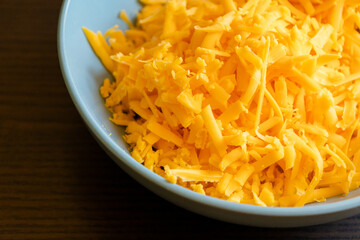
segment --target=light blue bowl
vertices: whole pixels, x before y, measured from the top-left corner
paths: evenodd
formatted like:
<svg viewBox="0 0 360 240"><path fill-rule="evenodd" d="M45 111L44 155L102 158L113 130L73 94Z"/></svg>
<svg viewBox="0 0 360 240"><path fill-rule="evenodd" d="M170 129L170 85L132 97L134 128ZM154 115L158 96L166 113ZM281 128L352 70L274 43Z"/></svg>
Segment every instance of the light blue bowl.
<svg viewBox="0 0 360 240"><path fill-rule="evenodd" d="M333 198L324 203L313 204L300 208L261 207L235 203L202 195L168 182L161 177L145 168L131 157L121 136L125 131L108 121L109 113L104 106L104 102L99 93L99 88L105 77L110 77L90 47L81 29L82 25L92 30L104 32L116 24L121 28L125 29L126 25L117 17L121 10L125 9L131 18L134 18L141 7L136 0L66 0L63 4L60 17L58 31L58 52L63 75L69 92L76 107L86 124L99 143L104 149L120 167L140 183L162 197L177 205L194 212L213 218L234 223L254 226L271 227L292 227L313 225L332 221L344 218L360 213L360 190L353 191L348 196L341 198Z"/></svg>

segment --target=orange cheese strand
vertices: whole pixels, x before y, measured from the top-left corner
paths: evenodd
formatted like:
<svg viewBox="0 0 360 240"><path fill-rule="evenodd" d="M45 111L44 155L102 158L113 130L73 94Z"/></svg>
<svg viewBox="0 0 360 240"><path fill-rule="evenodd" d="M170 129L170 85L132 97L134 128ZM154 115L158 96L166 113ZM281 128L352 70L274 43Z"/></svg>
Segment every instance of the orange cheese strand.
<svg viewBox="0 0 360 240"><path fill-rule="evenodd" d="M240 203L264 206L302 206L308 203L323 201L336 195L346 194L360 186L360 128L359 124L360 76L360 7L357 1L279 0L249 1L235 0L142 0L143 8L138 14L136 23L131 22L124 11L119 15L131 29L124 31L115 26L102 35L83 28L84 33L97 56L113 76L112 80L106 79L100 89L101 96L105 99L105 104L112 114L111 121L126 128L125 140L130 146L131 156L138 162L171 182L205 195Z"/></svg>

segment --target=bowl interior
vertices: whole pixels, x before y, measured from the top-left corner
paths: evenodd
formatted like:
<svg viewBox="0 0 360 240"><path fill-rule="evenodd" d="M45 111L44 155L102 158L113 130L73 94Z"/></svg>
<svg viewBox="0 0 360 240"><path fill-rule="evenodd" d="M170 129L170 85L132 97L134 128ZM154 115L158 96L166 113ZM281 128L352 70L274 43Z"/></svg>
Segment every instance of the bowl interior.
<svg viewBox="0 0 360 240"><path fill-rule="evenodd" d="M131 1L107 0L102 1L94 0L80 0L72 1L68 0L64 2L59 24L58 46L60 62L67 87L76 107L87 125L95 136L115 158L133 170L136 174L140 174L149 181L170 192L190 201L198 202L217 209L226 209L234 212L258 215L277 216L311 216L317 214L333 213L347 209L355 208L360 206L360 189L350 192L346 197L337 197L330 199L323 203L310 204L302 208L265 208L235 203L204 196L170 183L144 167L130 157L126 144L123 140L124 129L114 125L109 119L110 115L99 93L99 88L106 77L112 76L107 72L93 52L81 29L84 26L94 31L100 31L104 32L116 24L122 29L126 29L127 25L118 17L121 10L125 9L130 18L134 19L142 6L135 0Z"/></svg>
<svg viewBox="0 0 360 240"><path fill-rule="evenodd" d="M100 129L107 134L109 139L121 147L125 152L129 152L121 137L124 132L123 128L117 127L109 121L110 114L104 106L104 102L99 93L99 88L102 84L105 78L112 78L112 76L107 72L94 54L81 29L84 26L94 31L101 31L104 33L116 24L122 29L127 29L126 24L118 18L121 9L125 8L129 16L133 18L135 17L140 6L136 1L107 1L88 0L86 1L70 1L67 11L66 22L66 27L63 32L64 36L64 68L68 69L69 76L69 81L74 95L78 96L79 106L86 109L83 110L88 112L93 123L102 128Z"/></svg>

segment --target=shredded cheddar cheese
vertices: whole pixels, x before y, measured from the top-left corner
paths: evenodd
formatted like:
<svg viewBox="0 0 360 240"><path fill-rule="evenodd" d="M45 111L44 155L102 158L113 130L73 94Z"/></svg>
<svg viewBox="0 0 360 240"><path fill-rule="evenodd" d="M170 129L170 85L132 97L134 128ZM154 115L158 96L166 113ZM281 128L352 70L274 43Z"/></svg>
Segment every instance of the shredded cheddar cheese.
<svg viewBox="0 0 360 240"><path fill-rule="evenodd" d="M360 128L359 124L360 74L360 2L347 0L334 1L308 0L207 0L142 0L144 6L137 16L137 23L133 24L123 10L119 16L129 25L129 30L122 31L115 26L102 35L83 28L88 41L106 68L113 74L114 82L106 78L100 90L106 106L112 113L111 121L126 128L125 141L129 144L132 157L147 168L172 182L202 194L235 202L263 206L302 206L308 203L322 201L337 195L345 195L360 186Z"/></svg>

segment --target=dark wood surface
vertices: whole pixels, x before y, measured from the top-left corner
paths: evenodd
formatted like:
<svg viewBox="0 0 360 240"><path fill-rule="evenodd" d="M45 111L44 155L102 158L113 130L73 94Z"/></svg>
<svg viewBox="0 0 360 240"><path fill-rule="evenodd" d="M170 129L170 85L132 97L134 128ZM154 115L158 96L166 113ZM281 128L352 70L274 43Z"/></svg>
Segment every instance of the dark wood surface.
<svg viewBox="0 0 360 240"><path fill-rule="evenodd" d="M320 226L292 229L262 229L235 225L206 218L177 207L160 198L137 183L118 167L97 144L87 130L69 97L60 70L57 55L56 38L58 17L61 4L61 0L0 0L0 235L0 239L196 239L262 239L360 239L360 216L355 217Z"/></svg>

